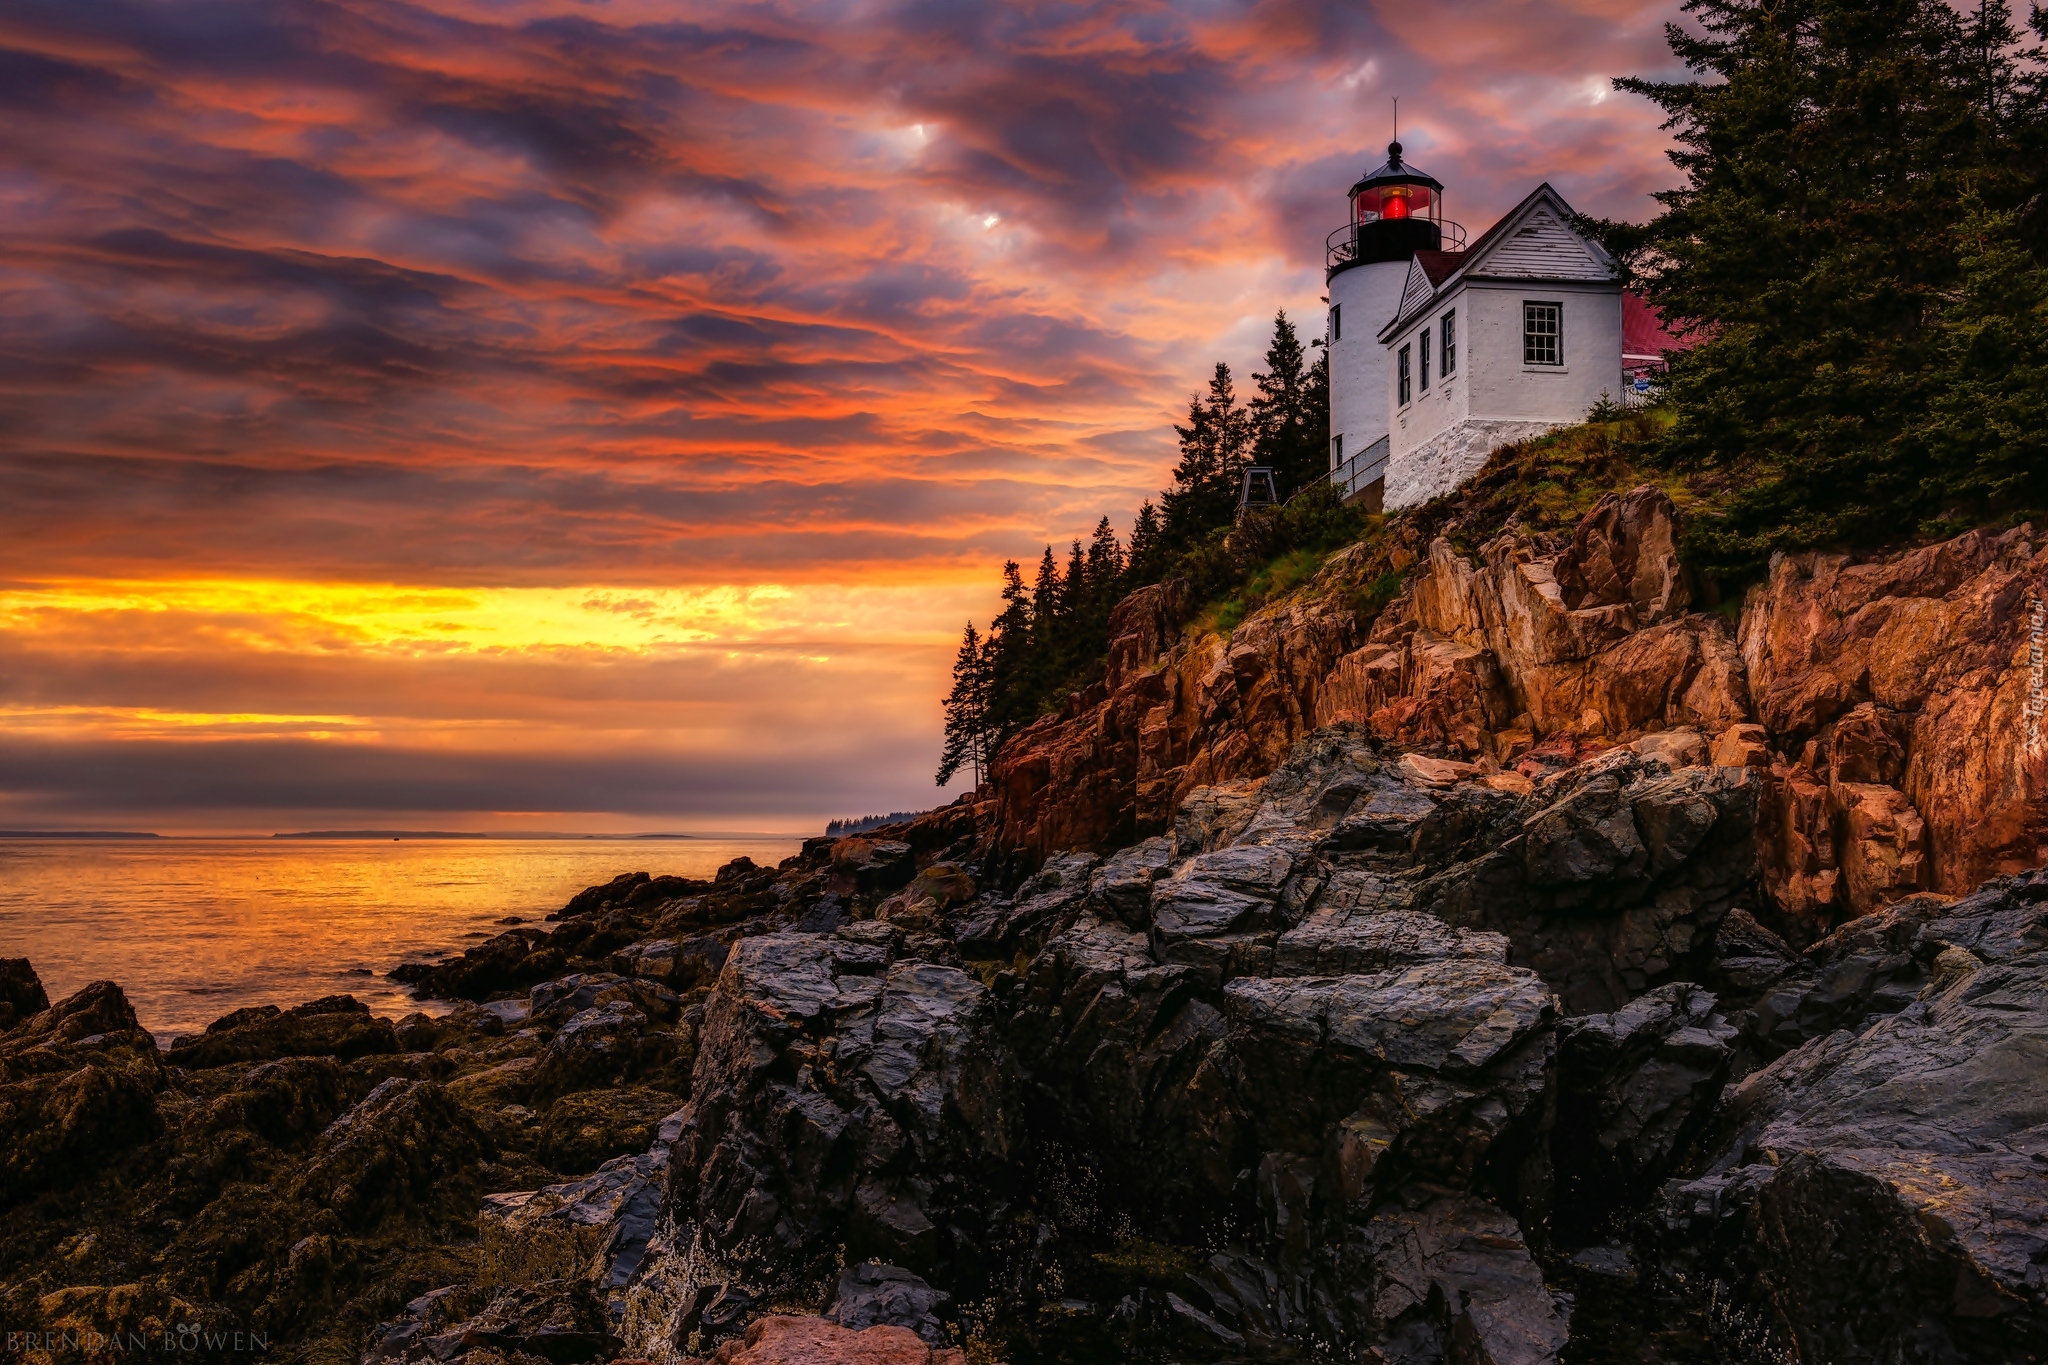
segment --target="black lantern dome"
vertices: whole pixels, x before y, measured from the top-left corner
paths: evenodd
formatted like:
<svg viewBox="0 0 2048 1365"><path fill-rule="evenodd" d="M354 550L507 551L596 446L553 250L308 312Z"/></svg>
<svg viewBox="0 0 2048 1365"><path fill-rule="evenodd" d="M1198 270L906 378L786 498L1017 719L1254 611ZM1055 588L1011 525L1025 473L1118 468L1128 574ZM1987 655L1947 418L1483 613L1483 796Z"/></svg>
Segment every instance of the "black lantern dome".
<svg viewBox="0 0 2048 1365"><path fill-rule="evenodd" d="M1401 143L1390 142L1387 162L1358 181L1350 188L1351 222L1330 235L1328 265L1331 276L1350 266L1406 260L1418 251L1442 250L1447 227L1462 245L1462 230L1442 220L1443 185L1437 179L1403 162Z"/></svg>

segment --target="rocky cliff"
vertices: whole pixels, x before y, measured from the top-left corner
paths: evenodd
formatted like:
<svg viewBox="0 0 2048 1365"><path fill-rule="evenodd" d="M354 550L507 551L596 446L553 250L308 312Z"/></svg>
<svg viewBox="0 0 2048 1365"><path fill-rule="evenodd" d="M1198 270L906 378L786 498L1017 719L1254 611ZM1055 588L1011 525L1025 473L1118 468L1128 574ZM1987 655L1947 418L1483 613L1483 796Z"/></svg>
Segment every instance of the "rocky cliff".
<svg viewBox="0 0 2048 1365"><path fill-rule="evenodd" d="M384 1021L347 996L234 1013L160 1051L108 981L52 1004L28 962L0 962L0 1306L26 1361L111 1361L141 1350L383 1364L974 1365L1112 1361L1535 1365L1766 1361L2019 1362L2048 1356L2048 874L2041 873L2029 604L2045 553L2026 528L1876 558L1782 558L1735 612L1704 610L1675 558L1671 505L1643 489L1605 500L1567 534L1390 539L1337 556L1310 587L1223 635L1185 635L1186 595L1166 584L1123 603L1105 681L1005 751L994 794L852 838L814 840L775 869L737 859L709 881L631 873L577 895L556 915L396 976L454 1009Z"/></svg>
<svg viewBox="0 0 2048 1365"><path fill-rule="evenodd" d="M1780 557L1734 612L1701 611L1675 552L1674 511L1664 495L1647 488L1606 498L1566 536L1499 533L1464 555L1444 536L1418 547L1395 539L1337 554L1305 589L1257 613L1227 636L1182 633L1190 605L1176 583L1143 590L1118 607L1104 681L1011 741L995 769L1001 840L1038 858L1066 848L1105 849L1164 830L1177 803L1197 787L1270 773L1291 745L1320 725L1356 720L1383 744L1530 779L1598 750L1654 740L1676 759L1756 769L1766 784L1758 835L1769 899L1805 936L1921 889L1960 894L1986 877L2039 865L2048 839L2048 747L2030 710L2031 603L2048 575L2048 545L2030 529L1973 533L1910 552L1865 558L1817 553ZM1399 595L1375 611L1365 586L1403 574Z"/></svg>

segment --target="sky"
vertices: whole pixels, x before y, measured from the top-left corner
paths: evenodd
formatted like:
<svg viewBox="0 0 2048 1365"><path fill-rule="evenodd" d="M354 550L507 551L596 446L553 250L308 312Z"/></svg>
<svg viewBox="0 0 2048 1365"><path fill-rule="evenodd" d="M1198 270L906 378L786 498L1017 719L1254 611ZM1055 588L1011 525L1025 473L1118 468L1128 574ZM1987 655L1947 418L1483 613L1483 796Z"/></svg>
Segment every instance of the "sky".
<svg viewBox="0 0 2048 1365"><path fill-rule="evenodd" d="M1280 308L1320 335L1323 238L1345 220L1344 189L1383 157L1395 95L1408 159L1448 184L1447 211L1475 234L1544 179L1585 212L1642 219L1673 179L1656 110L1608 78L1674 72L1662 31L1676 4L1594 0L1369 3L529 0L9 0L0 25L0 827L246 832L342 827L815 831L829 817L934 806L940 702L963 623L991 615L999 566L1130 516L1169 477L1175 420L1218 358L1248 378Z"/></svg>

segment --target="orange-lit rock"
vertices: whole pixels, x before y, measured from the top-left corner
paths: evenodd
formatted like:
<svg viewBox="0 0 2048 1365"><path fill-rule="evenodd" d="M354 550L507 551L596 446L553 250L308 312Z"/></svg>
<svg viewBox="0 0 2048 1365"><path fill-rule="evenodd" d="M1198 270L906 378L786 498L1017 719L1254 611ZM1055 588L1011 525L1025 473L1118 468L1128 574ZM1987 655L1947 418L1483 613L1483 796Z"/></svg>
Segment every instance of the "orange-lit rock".
<svg viewBox="0 0 2048 1365"><path fill-rule="evenodd" d="M1347 605L1365 567L1362 546L1335 556L1308 589L1256 613L1229 635L1184 636L1180 620L1193 607L1182 584L1142 590L1118 608L1105 683L1012 741L996 766L1000 842L1038 858L1062 848L1106 849L1163 829L1188 791L1270 773L1292 743L1319 726L1356 721L1388 748L1511 768L1530 782L1616 744L1646 741L1665 762L1756 769L1765 779L1759 834L1766 891L1779 908L1820 928L1922 888L1957 895L1988 876L2040 865L2048 847L2048 734L2030 744L2027 600L2048 578L2048 550L2030 529L1972 533L1934 546L1865 560L1825 553L1780 556L1746 597L1738 632L1722 614L1697 612L1675 549L1674 510L1662 494L1648 487L1603 499L1564 542L1503 533L1469 557L1440 537L1419 557L1397 547L1371 568L1407 567L1401 595L1368 621Z"/></svg>

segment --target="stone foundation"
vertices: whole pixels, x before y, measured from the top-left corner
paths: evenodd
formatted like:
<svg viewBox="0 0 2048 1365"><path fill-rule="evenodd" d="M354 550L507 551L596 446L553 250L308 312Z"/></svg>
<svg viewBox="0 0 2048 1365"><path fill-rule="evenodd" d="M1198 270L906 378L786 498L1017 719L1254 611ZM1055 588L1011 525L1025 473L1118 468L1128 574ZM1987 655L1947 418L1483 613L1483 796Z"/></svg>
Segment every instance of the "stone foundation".
<svg viewBox="0 0 2048 1365"><path fill-rule="evenodd" d="M1543 435L1567 423L1523 420L1469 419L1455 424L1410 452L1395 454L1389 461L1385 482L1384 505L1388 511L1418 505L1448 493L1478 472L1492 452L1499 447Z"/></svg>

